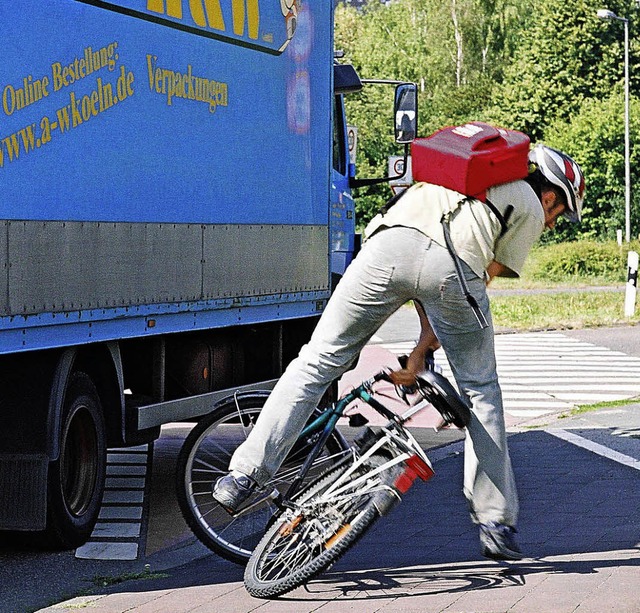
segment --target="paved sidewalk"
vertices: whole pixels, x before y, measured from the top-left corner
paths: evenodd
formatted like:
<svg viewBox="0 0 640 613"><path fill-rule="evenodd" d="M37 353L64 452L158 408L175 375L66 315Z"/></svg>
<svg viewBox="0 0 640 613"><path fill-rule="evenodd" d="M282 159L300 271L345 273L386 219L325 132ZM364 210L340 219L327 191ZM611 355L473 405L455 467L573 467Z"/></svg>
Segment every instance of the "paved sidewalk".
<svg viewBox="0 0 640 613"><path fill-rule="evenodd" d="M246 612L303 613L307 612L460 613L604 613L640 613L640 472L634 462L640 459L640 404L622 409L605 409L573 419L558 419L546 426L574 433L597 449L614 449L613 459L571 443L545 430L521 428L509 438L521 498L520 541L527 558L516 564L490 562L479 555L477 530L470 522L461 490L463 461L460 442L432 451L437 475L428 483L416 485L392 514L380 520L368 535L327 573L278 601L264 601L250 598L242 586L242 569L202 550L201 557L161 573L163 558L151 556L139 564L150 564L151 574L145 580L128 581L42 610L48 613L74 612L81 608L94 613L163 613ZM619 463L622 456L631 459L628 464Z"/></svg>

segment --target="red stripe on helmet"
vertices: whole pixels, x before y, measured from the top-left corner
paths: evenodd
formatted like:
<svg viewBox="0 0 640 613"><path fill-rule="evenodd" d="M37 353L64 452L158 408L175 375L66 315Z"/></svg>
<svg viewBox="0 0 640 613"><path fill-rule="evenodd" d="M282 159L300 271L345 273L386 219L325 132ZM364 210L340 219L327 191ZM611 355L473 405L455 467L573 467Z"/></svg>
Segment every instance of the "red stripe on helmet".
<svg viewBox="0 0 640 613"><path fill-rule="evenodd" d="M575 173L573 167L573 165L565 158L563 158L565 169L565 174L568 180L573 184L575 184Z"/></svg>

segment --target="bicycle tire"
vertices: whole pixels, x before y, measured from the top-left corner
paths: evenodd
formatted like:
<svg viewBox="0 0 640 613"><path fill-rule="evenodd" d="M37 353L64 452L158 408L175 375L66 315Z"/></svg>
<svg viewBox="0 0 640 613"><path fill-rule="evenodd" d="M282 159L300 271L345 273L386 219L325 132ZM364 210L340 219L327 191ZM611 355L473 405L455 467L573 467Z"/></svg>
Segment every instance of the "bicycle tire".
<svg viewBox="0 0 640 613"><path fill-rule="evenodd" d="M200 541L223 558L242 565L246 564L253 549L262 537L272 518L279 510L273 499L268 497L263 491L255 495L248 501L248 506L263 498L263 502L244 514L230 515L212 498L212 489L217 479L227 472L231 455L248 434L256 420L269 393L255 393L248 395L226 402L198 422L186 438L178 457L176 470L177 497L182 514L188 526ZM266 491L273 493L286 491L313 443L305 441L297 444L269 483ZM309 483L347 451L348 445L339 433L333 432L327 442L323 452L305 480Z"/></svg>
<svg viewBox="0 0 640 613"><path fill-rule="evenodd" d="M251 596L266 599L278 597L306 583L317 576L346 553L371 527L383 512L394 506L389 499L399 499L399 495L388 488L381 490L370 484L371 491L365 492L362 484L354 485L354 490L346 499L342 496L316 504L313 513L305 516L302 511L309 502L319 497L352 465L351 461L348 465L336 467L317 479L295 498L301 505L295 504L293 509L285 511L272 525L254 551L245 570L244 579L245 587ZM348 477L346 482L352 482L370 467L379 465L388 460L384 456L373 455L361 469ZM375 476L380 483L387 483L392 470Z"/></svg>

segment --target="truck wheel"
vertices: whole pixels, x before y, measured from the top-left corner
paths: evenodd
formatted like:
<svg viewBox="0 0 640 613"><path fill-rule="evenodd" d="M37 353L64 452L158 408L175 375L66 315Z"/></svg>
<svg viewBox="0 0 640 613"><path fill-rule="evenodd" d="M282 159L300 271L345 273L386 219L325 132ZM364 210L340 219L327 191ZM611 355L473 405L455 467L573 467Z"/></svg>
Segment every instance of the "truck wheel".
<svg viewBox="0 0 640 613"><path fill-rule="evenodd" d="M61 419L60 442L60 457L50 464L48 482L48 506L47 539L52 546L67 549L74 548L86 542L92 532L98 517L104 488L106 467L106 440L104 419L98 394L91 380L86 374L78 372L73 374L67 389Z"/></svg>

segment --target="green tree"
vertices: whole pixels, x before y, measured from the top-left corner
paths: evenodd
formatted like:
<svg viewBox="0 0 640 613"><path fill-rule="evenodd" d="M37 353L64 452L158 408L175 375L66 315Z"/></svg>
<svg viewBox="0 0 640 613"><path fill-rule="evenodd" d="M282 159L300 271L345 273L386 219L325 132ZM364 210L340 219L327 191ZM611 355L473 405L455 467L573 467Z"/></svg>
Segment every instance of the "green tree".
<svg viewBox="0 0 640 613"><path fill-rule="evenodd" d="M494 108L489 114L499 123L525 131L535 139L542 138L548 125L557 120L569 121L579 110L586 99L607 97L613 86L623 78L623 55L624 51L622 23L599 20L595 14L602 4L591 0L534 0L526 34L515 51L512 64L507 68L502 86L494 90ZM630 0L612 0L606 3L610 9L620 15L635 15L635 3ZM631 47L632 65L636 55L634 46ZM634 84L638 77L633 74Z"/></svg>
<svg viewBox="0 0 640 613"><path fill-rule="evenodd" d="M531 0L403 0L387 6L373 3L362 13L343 5L336 9L336 48L345 51L345 61L352 63L362 78L401 79L415 82L419 85L420 97L419 121L421 134L426 135L443 126L482 118L492 95L492 89L502 77L503 70L519 37L521 21ZM359 127L358 176L381 176L386 170L388 156L399 152L393 141L391 127L391 91L367 85L362 93L347 99L349 122ZM357 195L357 208L361 223L365 223L391 194L385 185L360 191Z"/></svg>
<svg viewBox="0 0 640 613"><path fill-rule="evenodd" d="M406 79L418 83L420 90L419 134L425 135L443 126L478 119L523 130L535 141L543 141L570 153L583 166L588 183L583 225L559 224L559 232L546 235L566 238L615 236L615 230L624 226L623 66L624 62L624 30L621 21L597 19L596 11L603 6L630 20L631 47L630 56L632 95L640 97L640 46L636 43L635 24L640 24L640 13L634 0L475 0L399 0L386 7L373 1L363 13L340 6L336 12L336 44L364 78ZM392 139L391 92L368 86L362 94L348 99L349 121L359 127L359 176L380 176L386 172L387 156L399 152ZM637 233L640 198L635 196L640 179L635 143L639 138L640 103L634 97L631 111L632 181L632 231ZM361 224L366 222L391 194L385 185L356 194Z"/></svg>
<svg viewBox="0 0 640 613"><path fill-rule="evenodd" d="M545 142L572 155L583 169L587 185L583 219L582 224L559 223L557 232L548 234L548 239L559 240L582 238L615 238L616 230L625 228L624 111L624 97L622 87L618 87L605 99L589 99L584 102L580 110L569 123L559 120L550 126L546 133ZM637 186L640 179L640 148L631 146L631 174L632 196L631 210L632 234L636 236L639 227L640 203ZM630 143L640 142L640 100L632 98L630 108Z"/></svg>

